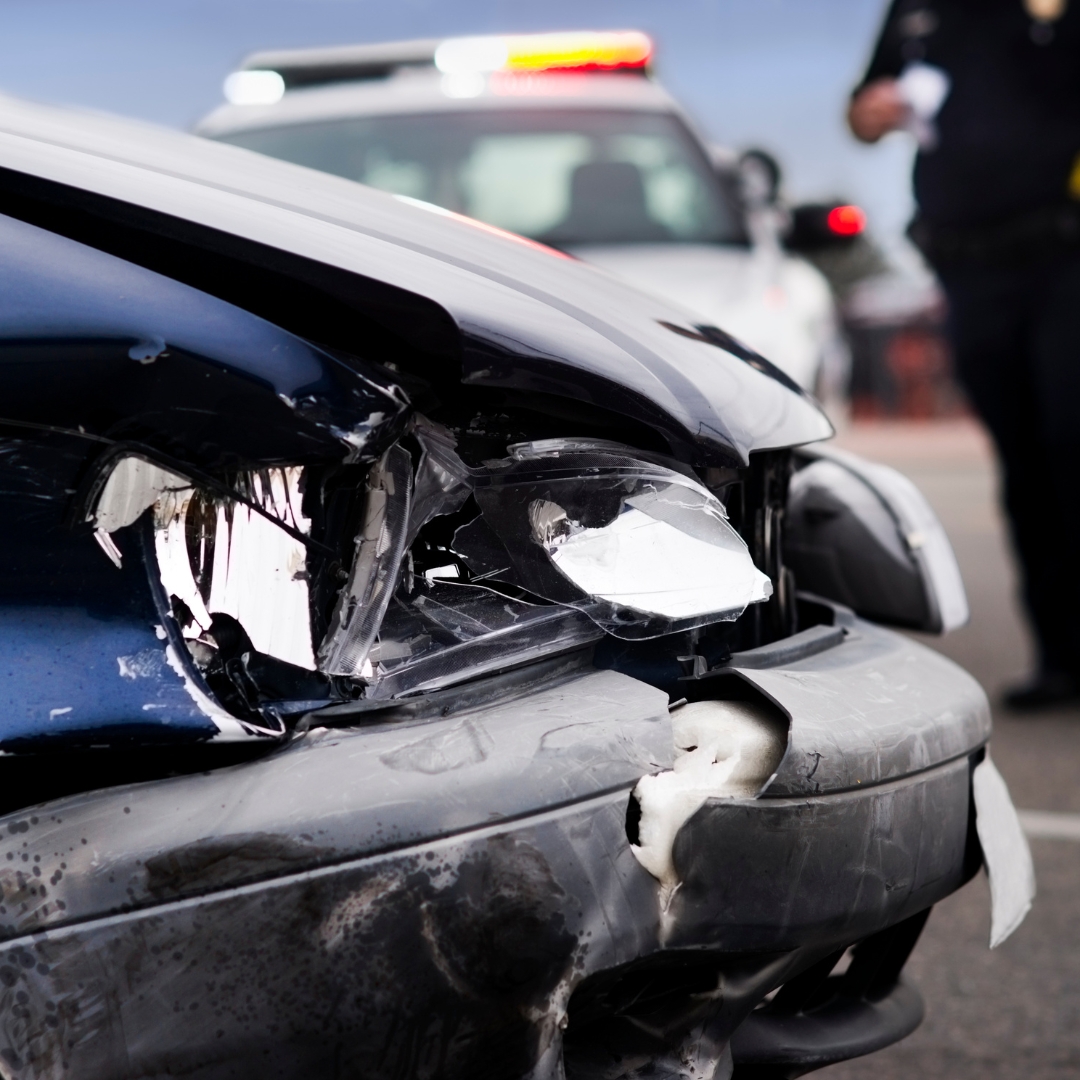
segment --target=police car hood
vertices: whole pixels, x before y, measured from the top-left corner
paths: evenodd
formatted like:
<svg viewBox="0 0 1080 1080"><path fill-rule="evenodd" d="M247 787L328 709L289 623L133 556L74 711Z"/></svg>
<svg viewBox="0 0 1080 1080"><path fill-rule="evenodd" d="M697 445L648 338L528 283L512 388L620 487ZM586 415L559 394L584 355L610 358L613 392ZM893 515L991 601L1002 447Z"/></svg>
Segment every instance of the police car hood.
<svg viewBox="0 0 1080 1080"><path fill-rule="evenodd" d="M372 190L353 182L210 141L127 120L1 98L0 107L0 211L142 263L235 301L245 272L215 273L213 254L256 274L271 272L295 279L298 309L307 297L330 296L409 351L466 382L566 396L620 412L657 429L679 455L697 464L743 461L754 451L827 439L833 429L815 402L769 361L686 309L633 288L568 256L438 208ZM250 289L248 306L258 306L258 290ZM315 325L309 335L325 341Z"/></svg>
<svg viewBox="0 0 1080 1080"><path fill-rule="evenodd" d="M633 285L697 312L700 318L724 328L769 359L803 387L812 389L822 360L837 326L829 286L819 272L803 260L765 247L693 243L652 243L648 244L592 245L573 248L575 255L613 273Z"/></svg>

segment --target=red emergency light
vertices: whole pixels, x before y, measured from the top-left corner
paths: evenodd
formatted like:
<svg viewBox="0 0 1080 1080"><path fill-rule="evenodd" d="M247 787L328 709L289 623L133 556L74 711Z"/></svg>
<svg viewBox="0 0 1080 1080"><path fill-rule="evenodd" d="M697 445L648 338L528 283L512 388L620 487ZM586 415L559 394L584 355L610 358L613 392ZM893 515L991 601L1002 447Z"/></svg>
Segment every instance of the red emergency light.
<svg viewBox="0 0 1080 1080"><path fill-rule="evenodd" d="M828 229L838 237L854 237L864 233L866 226L866 216L864 211L856 205L841 205L833 208L828 212L826 222Z"/></svg>

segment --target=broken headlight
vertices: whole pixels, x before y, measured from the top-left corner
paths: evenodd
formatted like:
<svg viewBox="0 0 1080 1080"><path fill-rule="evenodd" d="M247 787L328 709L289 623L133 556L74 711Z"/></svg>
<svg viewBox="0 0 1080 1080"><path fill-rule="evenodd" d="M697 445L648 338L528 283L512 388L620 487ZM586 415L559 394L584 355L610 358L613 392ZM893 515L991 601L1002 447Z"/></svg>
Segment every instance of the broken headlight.
<svg viewBox="0 0 1080 1080"><path fill-rule="evenodd" d="M389 509L386 464L376 465L368 481L368 506L350 581L337 605L335 623L320 649L320 667L366 683L368 697L381 698L428 689L589 643L605 632L624 638L648 638L738 617L747 605L768 598L772 584L753 564L744 542L729 523L723 505L696 480L663 464L642 459L624 447L596 442L553 440L511 446L509 457L471 469L458 457L449 434L419 420L413 432L421 451L414 475L400 468L392 480L396 509ZM353 603L357 581L396 581L392 598L380 587L368 603Z"/></svg>
<svg viewBox="0 0 1080 1080"><path fill-rule="evenodd" d="M748 604L766 600L773 590L769 579L755 567L744 541L729 523L723 504L696 480L665 466L640 459L624 448L560 439L511 446L509 459L475 478L474 493L483 521L460 530L454 544L468 565L483 575L516 583L538 596L581 611L608 633L622 638L649 638L738 617ZM491 562L505 561L506 567L491 567Z"/></svg>
<svg viewBox="0 0 1080 1080"><path fill-rule="evenodd" d="M279 736L286 730L274 706L282 702L321 703L330 693L330 680L316 668L308 569L311 523L303 512L304 467L293 466L236 472L226 479L202 477L197 481L138 454L126 453L109 460L93 487L89 519L102 550L119 567L123 558L112 534L144 523L150 538L145 553L157 576L156 589L171 617L158 631L164 637L169 665L181 672L190 692L212 716L219 712L206 690L235 717L244 718L241 734ZM134 678L140 675L128 657L120 666Z"/></svg>
<svg viewBox="0 0 1080 1080"><path fill-rule="evenodd" d="M121 456L102 480L91 516L106 554L114 557L111 533L145 516L153 521L153 551L161 590L189 655L219 700L237 715L252 717L291 701L297 706L360 697L380 699L429 690L587 645L606 633L625 639L649 638L737 618L747 605L768 598L772 583L756 567L720 502L691 475L613 443L555 440L512 445L507 457L470 468L461 460L449 433L417 417L410 434L369 467L283 467L194 480L137 456Z"/></svg>

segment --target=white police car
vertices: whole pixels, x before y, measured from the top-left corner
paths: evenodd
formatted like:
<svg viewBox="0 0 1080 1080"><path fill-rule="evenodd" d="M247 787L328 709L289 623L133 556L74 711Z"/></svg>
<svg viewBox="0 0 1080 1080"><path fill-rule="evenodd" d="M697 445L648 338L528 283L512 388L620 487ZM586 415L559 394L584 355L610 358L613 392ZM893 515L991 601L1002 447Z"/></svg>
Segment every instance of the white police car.
<svg viewBox="0 0 1080 1080"><path fill-rule="evenodd" d="M828 284L812 265L782 249L766 194L755 208L732 161L717 161L676 102L649 76L653 47L648 36L631 31L464 38L257 53L226 79L226 103L199 123L198 134L345 177L450 210L565 250L690 309L748 343L806 388L815 388L824 362L843 354Z"/></svg>

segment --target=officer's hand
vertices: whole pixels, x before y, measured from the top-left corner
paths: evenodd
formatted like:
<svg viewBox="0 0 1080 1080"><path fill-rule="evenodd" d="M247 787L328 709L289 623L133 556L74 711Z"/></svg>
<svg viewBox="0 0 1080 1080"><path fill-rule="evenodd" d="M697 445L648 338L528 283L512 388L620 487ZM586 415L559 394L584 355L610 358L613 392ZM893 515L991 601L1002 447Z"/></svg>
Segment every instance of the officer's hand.
<svg viewBox="0 0 1080 1080"><path fill-rule="evenodd" d="M848 109L848 121L850 129L861 142L874 143L887 133L903 127L907 117L908 108L901 96L895 79L887 78L870 83L853 98Z"/></svg>

